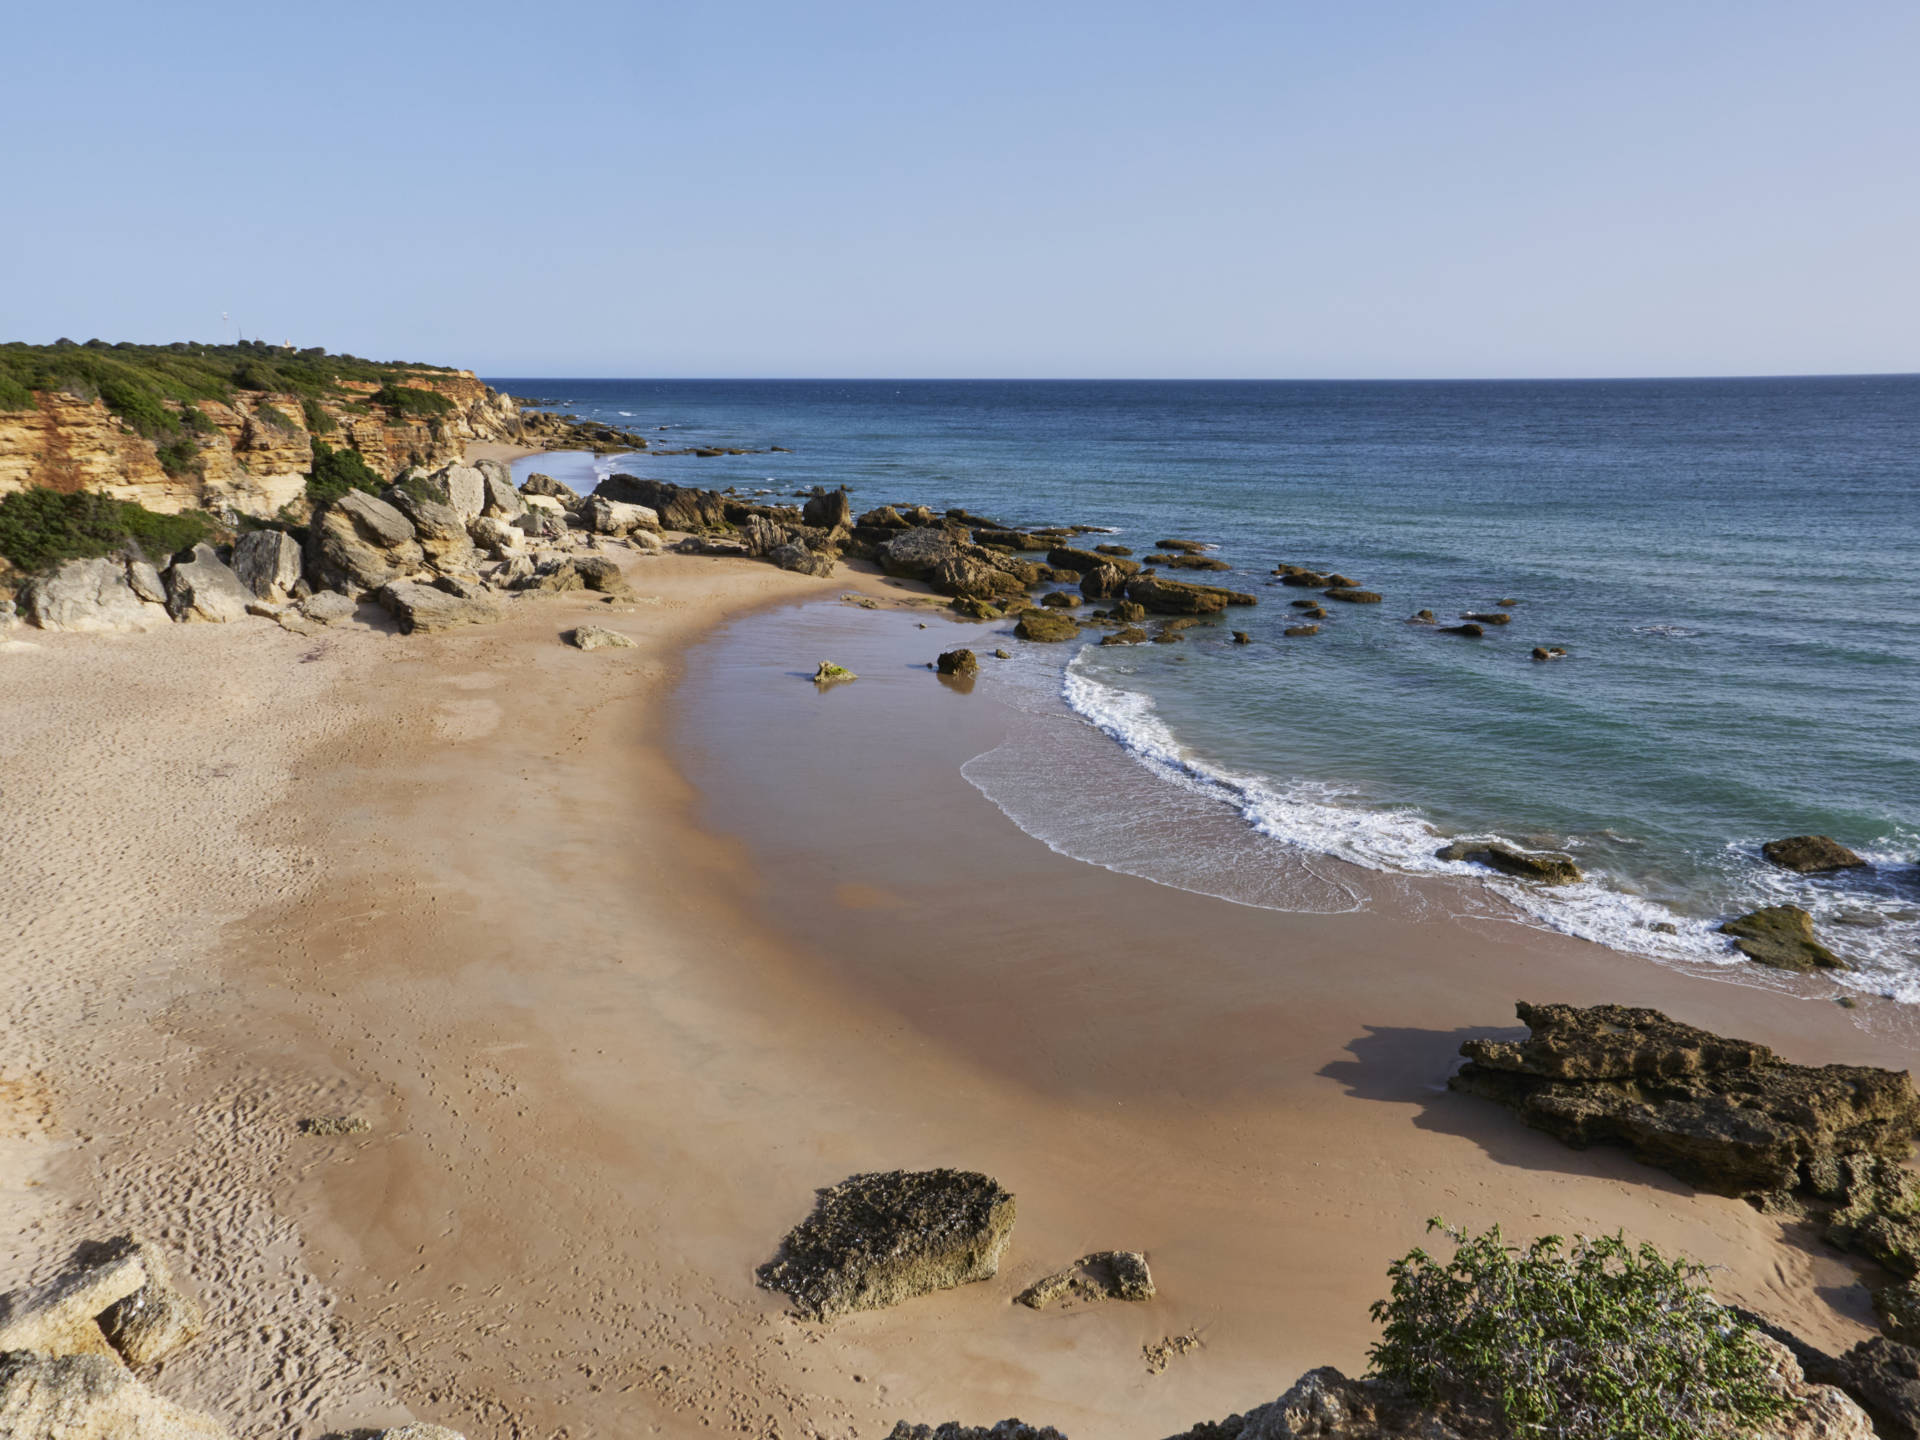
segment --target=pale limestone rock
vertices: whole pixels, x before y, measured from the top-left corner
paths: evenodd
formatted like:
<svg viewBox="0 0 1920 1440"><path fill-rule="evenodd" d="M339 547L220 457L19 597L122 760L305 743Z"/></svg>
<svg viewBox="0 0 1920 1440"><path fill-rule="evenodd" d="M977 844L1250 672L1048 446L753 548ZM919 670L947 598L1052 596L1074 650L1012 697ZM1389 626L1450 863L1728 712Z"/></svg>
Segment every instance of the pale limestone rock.
<svg viewBox="0 0 1920 1440"><path fill-rule="evenodd" d="M604 648L633 648L637 643L626 635L600 626L584 625L566 633L565 638L568 643L579 649L589 651Z"/></svg>
<svg viewBox="0 0 1920 1440"><path fill-rule="evenodd" d="M330 625L352 617L358 608L353 599L336 591L323 590L315 593L299 603L299 611L308 619L323 625Z"/></svg>
<svg viewBox="0 0 1920 1440"><path fill-rule="evenodd" d="M229 623L245 618L247 603L255 597L209 545L202 543L194 547L189 559L176 561L166 573L167 610L177 622Z"/></svg>
<svg viewBox="0 0 1920 1440"><path fill-rule="evenodd" d="M170 623L165 607L143 600L130 584L126 561L116 558L67 561L52 572L29 581L23 595L28 620L43 629L84 633L154 629Z"/></svg>
<svg viewBox="0 0 1920 1440"><path fill-rule="evenodd" d="M394 581L380 588L373 597L393 615L403 633L434 633L469 625L495 623L502 617L499 605L490 598L478 599L463 597L432 586L406 581Z"/></svg>
<svg viewBox="0 0 1920 1440"><path fill-rule="evenodd" d="M512 483L510 469L499 461L481 460L473 463L481 471L485 484L485 505L483 513L488 516L511 516L520 513L525 505Z"/></svg>
<svg viewBox="0 0 1920 1440"><path fill-rule="evenodd" d="M111 1355L50 1355L16 1352L0 1354L0 1435L10 1440L228 1440L229 1432L210 1417L187 1410L153 1393Z"/></svg>
<svg viewBox="0 0 1920 1440"><path fill-rule="evenodd" d="M45 1285L0 1297L0 1351L30 1351L49 1356L113 1353L95 1317L144 1288L149 1279L140 1254L129 1251L95 1263L80 1263Z"/></svg>
<svg viewBox="0 0 1920 1440"><path fill-rule="evenodd" d="M454 462L428 477L433 487L460 516L463 521L483 514L487 506L488 490L486 477L478 467Z"/></svg>
<svg viewBox="0 0 1920 1440"><path fill-rule="evenodd" d="M145 559L129 559L127 566L127 578L129 586L140 599L151 603L165 605L166 593L163 580L158 569Z"/></svg>
<svg viewBox="0 0 1920 1440"><path fill-rule="evenodd" d="M311 526L308 556L309 569L318 588L358 592L373 589L393 579L419 570L424 557L411 522L393 506L369 494L354 489L327 507Z"/></svg>

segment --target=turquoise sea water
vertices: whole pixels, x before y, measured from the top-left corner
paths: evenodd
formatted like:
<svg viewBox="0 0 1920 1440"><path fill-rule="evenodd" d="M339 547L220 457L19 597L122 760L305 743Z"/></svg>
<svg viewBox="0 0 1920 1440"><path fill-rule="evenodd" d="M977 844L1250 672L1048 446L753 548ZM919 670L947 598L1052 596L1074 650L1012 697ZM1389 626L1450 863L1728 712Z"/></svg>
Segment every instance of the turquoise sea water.
<svg viewBox="0 0 1920 1440"><path fill-rule="evenodd" d="M1920 376L1819 379L1530 383L678 382L505 379L492 382L579 414L654 430L661 445L789 446L793 454L602 458L594 464L688 484L777 492L844 482L861 508L897 500L963 506L1017 523L1090 522L1143 555L1162 536L1206 540L1235 568L1219 582L1260 593L1261 603L1167 646L1067 649L1031 666L1048 698L1097 727L1173 796L1231 808L1251 843L1217 847L1215 863L1183 853L1157 877L1264 904L1291 904L1283 860L1331 856L1383 873L1457 872L1522 920L1679 963L1729 963L1717 921L1754 905L1791 900L1814 911L1827 941L1857 968L1843 983L1920 1001ZM1020 767L994 763L975 779L1016 821L1060 848L1099 860L1139 818L1050 785L1045 804L1027 802ZM1568 850L1591 881L1548 892L1434 858L1445 839L1470 834ZM1338 571L1385 595L1382 606L1337 606L1312 639L1283 638L1302 592L1271 583L1278 561ZM1772 869L1756 853L1761 840L1808 831L1832 834L1876 862L1873 871L1812 880ZM1405 623L1421 607L1448 619L1512 597L1514 622L1471 641ZM1326 905L1325 865L1296 903ZM1568 660L1533 663L1534 645L1565 646ZM1126 865L1153 874L1156 859L1135 849Z"/></svg>

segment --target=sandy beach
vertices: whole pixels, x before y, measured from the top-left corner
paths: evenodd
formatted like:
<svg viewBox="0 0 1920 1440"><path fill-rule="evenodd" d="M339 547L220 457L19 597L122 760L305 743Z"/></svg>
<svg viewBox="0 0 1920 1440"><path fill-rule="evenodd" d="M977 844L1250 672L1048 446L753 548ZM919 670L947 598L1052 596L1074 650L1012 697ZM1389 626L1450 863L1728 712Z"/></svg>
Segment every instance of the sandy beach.
<svg viewBox="0 0 1920 1440"><path fill-rule="evenodd" d="M1014 643L915 604L914 589L851 566L818 581L751 561L636 556L629 604L581 591L517 604L497 628L411 639L369 620L306 639L259 621L103 639L49 634L2 655L8 724L0 752L8 1033L3 1185L9 1274L46 1274L78 1238L133 1227L165 1243L209 1306L208 1338L164 1364L155 1386L254 1435L317 1436L419 1416L482 1437L885 1435L896 1420L1027 1418L1084 1440L1150 1440L1272 1398L1314 1364L1362 1368L1387 1261L1420 1242L1428 1215L1522 1233L1620 1228L1719 1267L1715 1288L1833 1349L1874 1331L1857 1270L1800 1226L1686 1187L1613 1151L1573 1152L1443 1085L1463 1037L1512 1030L1515 999L1644 1004L1805 1061L1910 1065L1915 1031L1899 1006L1841 1010L1817 981L1751 986L1666 969L1533 929L1454 921L1445 889L1378 889L1356 913L1304 916L1234 905L1064 858L1023 834L959 772L1014 723L989 670L969 690L941 684L922 667L937 649ZM1019 1223L997 1279L822 1327L798 1322L752 1276L821 1187L862 1171L943 1164L988 1171L1019 1197ZM1091 1249L1145 1250L1161 1292L1149 1303L1036 1314L1009 1303L1023 1284ZM556 636L587 619L630 633L636 648L580 654ZM1201 1345L1152 1374L1141 1347L1187 1333ZM797 677L830 657L863 677L822 693ZM363 1133L303 1136L302 1118L364 1118Z"/></svg>

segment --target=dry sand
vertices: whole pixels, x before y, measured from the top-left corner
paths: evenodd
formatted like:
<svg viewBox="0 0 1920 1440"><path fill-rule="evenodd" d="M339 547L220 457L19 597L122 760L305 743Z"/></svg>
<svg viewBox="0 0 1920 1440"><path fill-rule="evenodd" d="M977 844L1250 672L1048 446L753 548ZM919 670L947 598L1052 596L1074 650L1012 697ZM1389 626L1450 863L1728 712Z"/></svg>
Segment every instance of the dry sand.
<svg viewBox="0 0 1920 1440"><path fill-rule="evenodd" d="M166 1241L210 1304L209 1338L165 1366L159 1388L231 1418L244 1435L309 1435L419 1415L482 1436L884 1435L896 1418L1049 1421L1079 1440L1147 1440L1271 1398L1310 1364L1361 1365L1385 1262L1418 1241L1426 1214L1526 1231L1621 1227L1725 1267L1719 1287L1832 1346L1866 1334L1864 1292L1841 1260L1741 1203L1697 1195L1616 1153L1574 1154L1441 1087L1461 1035L1507 1024L1513 998L1646 1002L1805 1059L1909 1064L1911 1032L1898 1014L1865 1029L1810 989L1750 989L1676 974L1536 932L1423 921L1403 895L1358 914L1304 918L1226 904L1069 861L1021 835L956 772L1005 726L988 680L963 697L906 665L961 633L894 613L812 607L742 622L676 711L666 704L688 647L716 623L783 599L899 591L867 576L813 582L753 562L638 559L631 611L583 594L519 603L500 627L408 640L363 624L305 641L258 622L109 639L28 635L40 648L0 654L4 962L12 1123L1 1153L11 1278L52 1265L76 1237L132 1224ZM940 1163L991 1170L1020 1197L1020 1222L998 1279L822 1329L793 1322L751 1276L818 1187L860 1170ZM1147 1249L1163 1294L1154 1302L1039 1315L1008 1303L1024 1283L1090 1249ZM825 698L782 669L780 656L854 625L893 660ZM558 631L588 618L627 631L638 648L583 654L557 644ZM1204 1343L1151 1375L1141 1346L1188 1331ZM296 1133L301 1117L362 1116L369 1130L325 1140Z"/></svg>

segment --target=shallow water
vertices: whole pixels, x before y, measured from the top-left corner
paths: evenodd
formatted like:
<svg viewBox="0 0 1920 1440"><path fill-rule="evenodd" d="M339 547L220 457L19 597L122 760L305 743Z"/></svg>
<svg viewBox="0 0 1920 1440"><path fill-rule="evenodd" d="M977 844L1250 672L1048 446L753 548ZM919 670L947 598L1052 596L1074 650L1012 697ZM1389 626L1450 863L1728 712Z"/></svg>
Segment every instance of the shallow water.
<svg viewBox="0 0 1920 1440"><path fill-rule="evenodd" d="M1526 921L1674 962L1729 963L1716 923L1731 912L1786 900L1814 910L1826 941L1858 968L1846 983L1920 1001L1920 748L1912 736L1920 673L1920 378L1443 384L495 381L593 417L652 428L660 444L790 445L790 455L601 457L591 473L627 469L682 483L786 493L817 483L848 483L860 508L897 499L964 506L1018 523L1099 523L1141 555L1168 535L1209 541L1234 570L1218 579L1261 600L1168 646L1040 650L1028 665L1036 716L1065 713L1136 760L1140 789L1078 786L1046 753L1061 735L1048 724L969 764L966 774L1020 825L1067 853L1246 903L1325 911L1353 902L1335 859L1387 873L1483 873L1433 857L1448 836L1493 836L1574 853L1590 881L1552 891L1500 880L1476 885ZM1271 583L1278 561L1338 571L1385 595L1382 606L1332 606L1316 637L1284 638L1299 591ZM1828 832L1876 861L1875 870L1826 879L1794 877L1758 859L1764 838ZM1473 641L1405 622L1423 606L1447 620L1504 599L1514 620ZM1565 646L1567 660L1533 663L1534 645Z"/></svg>

